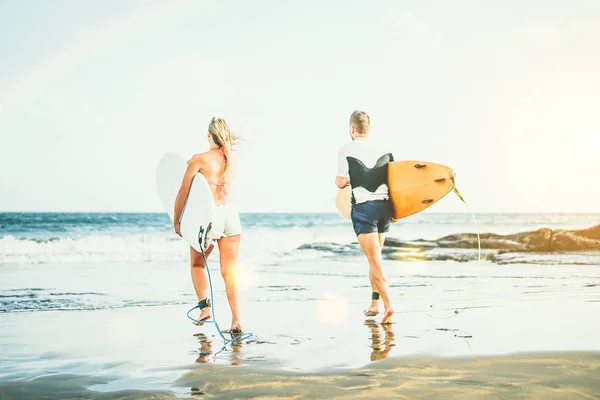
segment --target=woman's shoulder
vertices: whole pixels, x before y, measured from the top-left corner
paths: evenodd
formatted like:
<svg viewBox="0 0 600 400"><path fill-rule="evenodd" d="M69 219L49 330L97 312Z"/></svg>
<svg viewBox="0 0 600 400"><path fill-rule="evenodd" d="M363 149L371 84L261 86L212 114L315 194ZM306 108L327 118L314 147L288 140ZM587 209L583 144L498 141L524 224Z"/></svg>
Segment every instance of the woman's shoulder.
<svg viewBox="0 0 600 400"><path fill-rule="evenodd" d="M188 164L192 163L196 163L201 162L207 159L208 152L205 152L201 153L195 154L188 160Z"/></svg>

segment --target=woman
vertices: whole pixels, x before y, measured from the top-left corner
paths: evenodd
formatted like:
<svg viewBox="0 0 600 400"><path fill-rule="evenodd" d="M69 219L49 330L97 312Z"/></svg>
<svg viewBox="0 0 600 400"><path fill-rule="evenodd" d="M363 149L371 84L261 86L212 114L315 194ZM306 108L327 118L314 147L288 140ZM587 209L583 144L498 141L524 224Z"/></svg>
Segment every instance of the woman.
<svg viewBox="0 0 600 400"><path fill-rule="evenodd" d="M211 188L215 203L212 226L212 239L216 241L219 248L221 273L225 282L227 296L232 315L231 333L242 333L242 327L239 316L238 301L238 295L235 278L235 273L242 231L239 215L228 199L228 193L238 165L232 155L233 148L238 139L231 131L226 121L219 118L213 118L208 128L208 139L210 150L203 153L194 155L188 162L188 166L175 202L174 214L175 228L176 233L181 237L179 220L194 177L198 172L203 174ZM202 254L190 247L192 281L199 301L200 315L195 325L203 325L206 320L212 318L209 297L209 284L205 271L205 266ZM205 252L207 260L214 247L214 241Z"/></svg>

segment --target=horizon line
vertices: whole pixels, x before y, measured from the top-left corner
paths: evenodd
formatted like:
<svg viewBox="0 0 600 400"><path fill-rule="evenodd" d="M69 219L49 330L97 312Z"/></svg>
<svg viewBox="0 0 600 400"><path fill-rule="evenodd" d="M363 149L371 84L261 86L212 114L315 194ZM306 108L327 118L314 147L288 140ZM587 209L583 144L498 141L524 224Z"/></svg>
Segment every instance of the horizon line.
<svg viewBox="0 0 600 400"><path fill-rule="evenodd" d="M50 210L42 211L22 210L18 211L12 210L10 211L0 210L0 214L24 214L28 213L35 214L167 214L166 211L48 211ZM600 211L513 211L477 211L472 214L496 214L500 215L505 214L558 214L581 215L600 215ZM325 214L329 215L340 213L332 211L250 211L237 211L241 214ZM470 211L429 211L428 214L470 214Z"/></svg>

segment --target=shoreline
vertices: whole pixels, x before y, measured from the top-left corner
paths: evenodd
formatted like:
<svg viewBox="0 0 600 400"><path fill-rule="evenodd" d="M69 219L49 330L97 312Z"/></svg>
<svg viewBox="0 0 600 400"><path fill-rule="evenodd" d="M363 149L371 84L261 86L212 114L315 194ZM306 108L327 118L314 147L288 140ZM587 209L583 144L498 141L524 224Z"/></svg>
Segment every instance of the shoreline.
<svg viewBox="0 0 600 400"><path fill-rule="evenodd" d="M101 377L64 373L50 374L32 379L0 379L0 398L73 399L150 399L201 398L267 398L271 399L306 398L421 398L442 397L451 399L500 397L521 398L593 398L600 393L600 352L544 352L540 353L518 353L495 356L477 357L447 357L397 356L372 363L360 368L332 369L310 372L285 371L271 366L246 366L234 367L218 364L200 364L177 367L181 374L170 384L160 388L150 379L137 377L138 384L146 380L147 389L124 388L117 381L119 377Z"/></svg>

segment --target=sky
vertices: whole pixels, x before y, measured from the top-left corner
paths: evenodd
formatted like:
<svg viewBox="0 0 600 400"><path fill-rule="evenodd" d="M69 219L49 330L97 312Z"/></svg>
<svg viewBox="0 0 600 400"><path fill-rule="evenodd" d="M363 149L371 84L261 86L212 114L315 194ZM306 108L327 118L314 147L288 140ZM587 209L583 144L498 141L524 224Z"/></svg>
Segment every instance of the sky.
<svg viewBox="0 0 600 400"><path fill-rule="evenodd" d="M225 117L243 140L238 150L240 166L232 196L241 212L334 212L337 149L349 140L348 119L354 109L364 110L372 117L371 137L388 145L396 160L420 160L445 164L455 170L457 186L476 212L600 212L600 3L596 1L396 1L311 0L201 1L105 0L101 2L0 0L0 211L100 211L163 212L155 183L156 165L164 153L174 151L186 157L207 150L207 126L213 116ZM466 209L451 194L430 208L436 212L460 212Z"/></svg>

